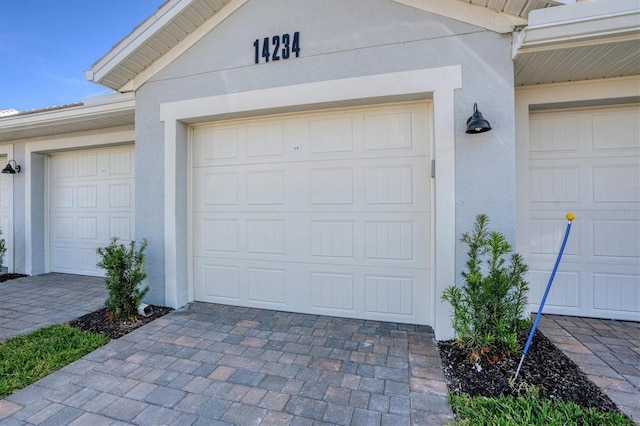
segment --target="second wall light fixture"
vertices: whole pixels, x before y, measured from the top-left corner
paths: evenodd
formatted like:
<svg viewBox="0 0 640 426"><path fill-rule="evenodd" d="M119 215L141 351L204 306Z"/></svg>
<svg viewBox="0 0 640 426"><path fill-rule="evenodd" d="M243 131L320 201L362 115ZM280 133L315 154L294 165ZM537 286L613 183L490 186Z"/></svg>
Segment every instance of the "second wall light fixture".
<svg viewBox="0 0 640 426"><path fill-rule="evenodd" d="M480 111L478 111L477 104L478 103L474 103L473 115L467 119L466 128L466 134L473 134L486 132L491 130L492 128L489 122L485 119Z"/></svg>
<svg viewBox="0 0 640 426"><path fill-rule="evenodd" d="M15 174L20 172L21 171L21 167L17 164L15 160L9 160L8 164L6 166L2 171L1 173L6 174Z"/></svg>

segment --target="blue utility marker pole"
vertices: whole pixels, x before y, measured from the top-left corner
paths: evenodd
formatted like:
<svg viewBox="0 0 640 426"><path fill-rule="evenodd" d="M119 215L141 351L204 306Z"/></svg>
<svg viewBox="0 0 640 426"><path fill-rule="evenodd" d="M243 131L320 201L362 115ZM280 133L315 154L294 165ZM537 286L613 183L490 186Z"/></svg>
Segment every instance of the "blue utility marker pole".
<svg viewBox="0 0 640 426"><path fill-rule="evenodd" d="M513 380L516 380L518 376L525 357L529 348L538 323L545 303L563 253L565 248L570 231L572 222L575 218L575 213L567 213L566 217L568 221L563 241L554 267L548 283L540 305L529 335L520 361Z"/></svg>

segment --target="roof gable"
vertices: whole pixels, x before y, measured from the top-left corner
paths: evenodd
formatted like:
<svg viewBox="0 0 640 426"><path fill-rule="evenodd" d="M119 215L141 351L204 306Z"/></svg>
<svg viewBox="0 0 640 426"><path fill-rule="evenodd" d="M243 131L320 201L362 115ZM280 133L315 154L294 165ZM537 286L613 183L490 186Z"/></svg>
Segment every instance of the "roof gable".
<svg viewBox="0 0 640 426"><path fill-rule="evenodd" d="M139 25L127 36L119 42L106 54L93 65L91 69L85 72L85 77L89 80L118 91L124 92L134 90L159 70L178 56L190 46L247 1L248 0L168 0L152 15Z"/></svg>
<svg viewBox="0 0 640 426"><path fill-rule="evenodd" d="M137 27L92 66L91 70L85 71L86 79L121 92L135 91L158 72L178 57L249 0L169 0L151 16ZM516 8L521 12L558 3L550 0L506 0L501 10L475 4L479 0L392 0L399 3L498 32L511 32L516 25L523 25L527 23L523 17L510 14L504 11Z"/></svg>

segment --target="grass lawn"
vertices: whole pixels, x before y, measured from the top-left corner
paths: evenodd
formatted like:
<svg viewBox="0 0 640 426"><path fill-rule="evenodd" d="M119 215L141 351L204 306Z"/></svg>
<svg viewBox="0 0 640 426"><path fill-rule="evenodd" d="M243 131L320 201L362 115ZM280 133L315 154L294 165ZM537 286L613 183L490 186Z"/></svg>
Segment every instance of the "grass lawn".
<svg viewBox="0 0 640 426"><path fill-rule="evenodd" d="M0 399L5 397L18 390L63 367L102 346L110 340L102 334L89 333L64 325L54 325L37 330L29 334L12 338L0 344Z"/></svg>
<svg viewBox="0 0 640 426"><path fill-rule="evenodd" d="M458 426L509 426L538 425L542 426L553 425L595 425L599 426L620 425L633 425L634 423L619 413L605 412L592 408L586 409L571 402L567 403L538 398L536 394L533 392L527 396L491 398L479 397L472 398L464 394L460 395L449 394L449 402L457 416L454 424Z"/></svg>

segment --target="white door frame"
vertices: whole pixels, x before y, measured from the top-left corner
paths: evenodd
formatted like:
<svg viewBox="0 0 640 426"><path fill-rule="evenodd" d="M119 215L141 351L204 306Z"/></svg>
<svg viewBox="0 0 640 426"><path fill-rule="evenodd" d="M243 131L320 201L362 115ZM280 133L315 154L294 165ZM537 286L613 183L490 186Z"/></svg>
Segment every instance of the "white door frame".
<svg viewBox="0 0 640 426"><path fill-rule="evenodd" d="M32 154L48 154L63 151L79 150L93 148L107 147L133 143L135 139L135 131L131 128L122 128L100 134L72 136L54 138L44 141L25 143L24 177L25 181L25 191L24 195L25 205L24 217L25 235L25 273L32 276L34 262L44 261L44 272L50 272L49 234L48 215L49 208L48 201L49 182L48 175L48 165L45 170L39 171L44 179L45 208L44 229L34 229L32 222L32 209L31 188L34 175L32 168ZM44 259L34 259L33 246L33 239L34 233L42 233L45 251Z"/></svg>
<svg viewBox="0 0 640 426"><path fill-rule="evenodd" d="M516 252L526 252L521 248L529 243L528 239L529 233L528 227L529 219L528 207L529 193L529 131L530 109L531 105L542 105L557 104L559 108L565 103L574 103L584 103L584 106L592 106L594 101L598 102L599 107L614 103L615 98L631 98L640 96L640 76L579 82L549 84L532 87L516 88L515 95L516 169L516 215L517 219L516 234Z"/></svg>
<svg viewBox="0 0 640 426"><path fill-rule="evenodd" d="M2 237L5 241L6 253L3 264L7 267L9 272L15 272L14 239L14 200L13 196L14 190L14 179L17 178L14 174L10 180L9 178L8 190L7 195L9 199L8 201L9 205L8 212L8 229L2 229ZM14 147L13 143L8 145L0 145L0 156L6 156L7 161L14 160ZM0 164L0 168L4 168L5 164Z"/></svg>
<svg viewBox="0 0 640 426"><path fill-rule="evenodd" d="M317 82L221 95L160 104L160 119L164 124L164 180L165 302L168 306L179 307L189 302L190 293L186 282L178 279L178 270L188 267L178 263L180 258L176 248L177 237L183 228L176 220L176 195L185 188L177 188L176 179L178 171L187 172L177 159L178 130L184 121L196 121L222 114L245 113L255 111L265 112L331 103L368 99L373 103L385 97L406 97L423 94L432 96L433 102L433 129L434 145L433 157L438 161L438 177L435 181L435 194L432 206L437 224L434 230L434 281L432 299L434 305L432 323L438 339L453 338L450 322L450 306L440 303L439 295L450 283L455 281L455 109L454 92L462 87L462 66L451 66Z"/></svg>
<svg viewBox="0 0 640 426"><path fill-rule="evenodd" d="M623 103L636 101L640 95L640 77L634 76L590 81L549 84L516 88L515 95L516 168L516 235L516 251L520 253L527 253L530 233L529 225L530 221L529 202L529 152L530 142L529 138L530 112L531 105L548 106L555 109L596 106L603 107L617 105ZM529 301L534 305L540 301Z"/></svg>

